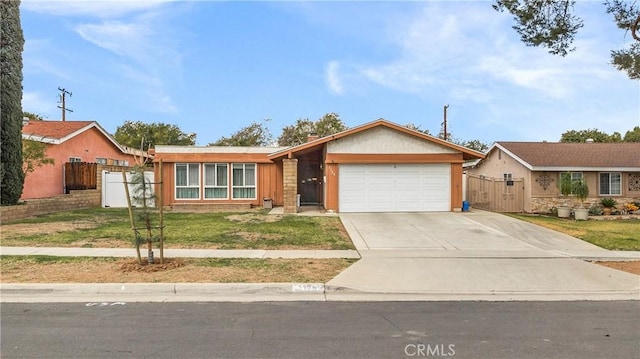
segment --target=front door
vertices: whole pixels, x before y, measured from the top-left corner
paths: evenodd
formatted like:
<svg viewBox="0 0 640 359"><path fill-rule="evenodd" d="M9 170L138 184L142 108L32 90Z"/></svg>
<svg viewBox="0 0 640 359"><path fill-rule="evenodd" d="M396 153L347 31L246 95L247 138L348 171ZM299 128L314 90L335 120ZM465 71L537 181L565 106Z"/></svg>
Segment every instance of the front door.
<svg viewBox="0 0 640 359"><path fill-rule="evenodd" d="M317 204L321 203L322 193L322 180L321 161L317 155L309 154L298 159L298 189L300 196L300 200L301 204Z"/></svg>

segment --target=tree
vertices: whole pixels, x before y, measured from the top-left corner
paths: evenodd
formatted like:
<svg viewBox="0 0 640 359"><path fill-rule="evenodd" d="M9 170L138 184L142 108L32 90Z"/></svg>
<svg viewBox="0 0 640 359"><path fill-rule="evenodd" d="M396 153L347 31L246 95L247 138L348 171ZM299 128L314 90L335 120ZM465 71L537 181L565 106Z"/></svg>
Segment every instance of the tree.
<svg viewBox="0 0 640 359"><path fill-rule="evenodd" d="M570 142L574 143L578 142L586 142L587 139L591 139L595 142L621 142L622 140L620 133L615 132L611 135L596 129L589 129L585 130L571 130L564 132L561 136L560 142Z"/></svg>
<svg viewBox="0 0 640 359"><path fill-rule="evenodd" d="M41 142L27 139L28 140L22 140L22 158L23 164L22 169L25 177L30 173L35 171L36 168L45 165L53 165L55 162L53 158L47 157L46 153L47 145Z"/></svg>
<svg viewBox="0 0 640 359"><path fill-rule="evenodd" d="M492 7L496 10L502 12L506 11L512 14L515 22L514 29L521 37L522 42L528 46L540 46L548 48L551 54L565 56L576 48L571 46L578 31L583 25L583 19L573 14L574 10L575 0L496 0ZM614 0L605 0L604 3L606 12L613 15L616 25L621 29L631 34L633 41L628 48L611 51L612 64L619 70L626 71L629 79L640 79L640 36L637 31L640 24L640 7L636 1Z"/></svg>
<svg viewBox="0 0 640 359"><path fill-rule="evenodd" d="M24 111L23 113L23 117L25 117L29 119L31 121L43 121L44 119L41 115L28 112Z"/></svg>
<svg viewBox="0 0 640 359"><path fill-rule="evenodd" d="M135 148L141 147L141 142L144 141L142 148L147 149L154 145L195 145L196 133L184 133L178 126L162 123L146 123L139 121L125 121L123 125L118 127L115 132L114 137L117 142L123 145Z"/></svg>
<svg viewBox="0 0 640 359"><path fill-rule="evenodd" d="M411 130L418 131L416 132L421 132L426 134L430 134L429 130L427 129L423 130L421 129L421 125L416 125L412 123L408 123L404 126Z"/></svg>
<svg viewBox="0 0 640 359"><path fill-rule="evenodd" d="M472 140L468 141L464 141L460 143L459 144L470 149L480 152L485 152L489 147L487 144L479 140Z"/></svg>
<svg viewBox="0 0 640 359"><path fill-rule="evenodd" d="M624 138L623 142L640 142L640 126L636 126L631 130L626 132Z"/></svg>
<svg viewBox="0 0 640 359"><path fill-rule="evenodd" d="M295 146L307 142L308 135L316 135L320 137L323 137L343 131L348 128L339 117L339 115L333 112L326 114L315 122L308 119L298 119L294 125L286 126L283 128L282 132L277 141L280 146Z"/></svg>
<svg viewBox="0 0 640 359"><path fill-rule="evenodd" d="M215 142L209 143L208 146L267 146L271 144L272 140L272 136L266 124L269 120L268 119L263 122L255 122L241 129L234 133L229 137L222 137Z"/></svg>
<svg viewBox="0 0 640 359"><path fill-rule="evenodd" d="M24 44L24 38L20 20L19 1L1 0L0 5L0 19L2 19L0 26L0 81L1 85L0 106L1 118L0 151L0 179L1 185L0 202L4 205L16 204L19 200L23 190L24 182L24 177L22 157L22 109L21 105L22 97L23 64L22 55Z"/></svg>
<svg viewBox="0 0 640 359"><path fill-rule="evenodd" d="M45 165L53 165L55 162L53 158L47 157L46 153L47 145L41 142L28 139L22 139L22 169L25 177L32 172L38 167ZM22 116L27 118L31 121L41 121L43 120L42 116L32 113L24 111Z"/></svg>

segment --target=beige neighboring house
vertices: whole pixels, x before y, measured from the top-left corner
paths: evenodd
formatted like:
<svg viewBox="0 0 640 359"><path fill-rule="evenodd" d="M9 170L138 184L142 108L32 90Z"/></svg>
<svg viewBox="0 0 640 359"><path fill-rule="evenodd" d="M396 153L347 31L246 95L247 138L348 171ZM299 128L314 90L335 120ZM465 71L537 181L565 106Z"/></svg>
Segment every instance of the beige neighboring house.
<svg viewBox="0 0 640 359"><path fill-rule="evenodd" d="M585 180L589 187L589 196L586 201L589 206L600 202L601 198L610 197L617 201L619 207L626 203L640 201L640 143L592 143L512 142L496 142L490 148L483 159L466 168L468 186L467 197L473 206L479 207L495 205L493 209L507 208L509 204L492 203L513 199L517 202L521 199L521 203L517 203L509 210L501 210L507 212L548 213L561 204L579 205L573 196L561 196L559 189L560 175L568 171L572 178ZM497 188L493 195L487 195L487 188ZM478 186L474 181L484 181ZM488 180L496 186L489 186Z"/></svg>

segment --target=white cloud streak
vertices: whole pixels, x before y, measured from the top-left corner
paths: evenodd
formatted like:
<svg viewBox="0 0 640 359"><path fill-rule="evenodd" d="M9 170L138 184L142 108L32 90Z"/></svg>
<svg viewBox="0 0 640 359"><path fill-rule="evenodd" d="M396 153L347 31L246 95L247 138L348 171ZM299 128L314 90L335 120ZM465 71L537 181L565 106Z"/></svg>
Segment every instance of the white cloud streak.
<svg viewBox="0 0 640 359"><path fill-rule="evenodd" d="M326 65L325 76L327 86L330 92L337 95L341 95L344 94L344 89L342 85L342 82L339 75L339 70L340 64L336 61L331 61Z"/></svg>
<svg viewBox="0 0 640 359"><path fill-rule="evenodd" d="M34 12L66 17L83 16L102 18L108 18L121 16L137 12L147 11L163 5L172 0L149 0L141 1L119 0L103 1L81 0L23 0L21 5L23 9Z"/></svg>

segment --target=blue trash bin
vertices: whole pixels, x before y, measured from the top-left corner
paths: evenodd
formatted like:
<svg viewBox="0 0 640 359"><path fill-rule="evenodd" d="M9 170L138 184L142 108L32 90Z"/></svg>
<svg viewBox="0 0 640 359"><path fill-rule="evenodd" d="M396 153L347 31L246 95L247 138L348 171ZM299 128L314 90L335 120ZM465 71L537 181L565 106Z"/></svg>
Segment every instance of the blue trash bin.
<svg viewBox="0 0 640 359"><path fill-rule="evenodd" d="M467 201L463 201L462 204L462 211L467 212L465 211L469 211L469 202Z"/></svg>

